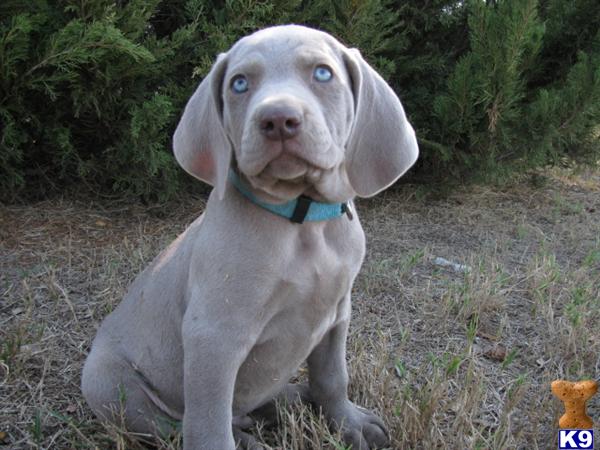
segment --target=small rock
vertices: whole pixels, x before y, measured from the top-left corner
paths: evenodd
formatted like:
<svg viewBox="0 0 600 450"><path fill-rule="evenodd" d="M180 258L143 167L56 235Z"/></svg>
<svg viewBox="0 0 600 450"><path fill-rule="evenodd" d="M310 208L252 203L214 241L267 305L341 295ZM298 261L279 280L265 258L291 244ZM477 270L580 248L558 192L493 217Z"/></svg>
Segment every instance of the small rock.
<svg viewBox="0 0 600 450"><path fill-rule="evenodd" d="M77 410L77 405L75 404L69 404L66 408L66 412L71 413L75 413Z"/></svg>
<svg viewBox="0 0 600 450"><path fill-rule="evenodd" d="M550 360L551 359L545 360L541 357L536 360L536 364L537 364L539 368L543 368Z"/></svg>
<svg viewBox="0 0 600 450"><path fill-rule="evenodd" d="M436 257L433 262L433 264L443 267L448 267L458 273L467 273L471 272L471 267L461 264L453 262L441 257Z"/></svg>

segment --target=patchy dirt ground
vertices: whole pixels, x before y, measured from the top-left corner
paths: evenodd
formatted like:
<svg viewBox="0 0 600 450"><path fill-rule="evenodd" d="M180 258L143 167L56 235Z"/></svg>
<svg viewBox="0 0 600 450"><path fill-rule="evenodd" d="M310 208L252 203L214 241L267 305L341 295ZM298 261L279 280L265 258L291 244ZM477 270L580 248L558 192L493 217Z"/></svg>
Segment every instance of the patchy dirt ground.
<svg viewBox="0 0 600 450"><path fill-rule="evenodd" d="M368 255L354 290L354 306L348 355L351 372L351 399L380 412L390 429L394 449L543 449L556 447L556 424L563 407L550 393L549 382L557 378L579 379L600 377L600 174L577 175L556 171L535 178L543 185L536 187L526 181L505 189L469 188L439 199L415 186L403 186L371 200L360 200L357 207L368 237ZM204 209L202 198L151 208L116 203L75 200L50 201L26 206L0 207L0 449L141 448L124 430L98 424L85 404L79 390L80 370L99 322L117 303L136 274ZM304 406L280 410L281 424L276 428L256 428L252 431L273 449L343 449L318 416ZM588 403L588 412L600 426L600 393ZM163 449L181 449L179 435L158 444ZM443 265L438 258L463 266Z"/></svg>

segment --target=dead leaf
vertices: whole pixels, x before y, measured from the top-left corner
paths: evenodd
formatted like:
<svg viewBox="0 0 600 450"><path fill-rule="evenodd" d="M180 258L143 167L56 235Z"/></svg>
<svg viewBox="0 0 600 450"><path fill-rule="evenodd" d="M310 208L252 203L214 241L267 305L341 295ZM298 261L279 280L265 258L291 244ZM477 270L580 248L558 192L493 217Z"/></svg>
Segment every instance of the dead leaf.
<svg viewBox="0 0 600 450"><path fill-rule="evenodd" d="M499 344L496 344L486 350L482 355L487 358L495 361L502 362L506 359L507 351L505 347Z"/></svg>
<svg viewBox="0 0 600 450"><path fill-rule="evenodd" d="M479 337L489 340L494 341L498 340L498 337L495 335L490 334L480 330L477 330L476 335Z"/></svg>
<svg viewBox="0 0 600 450"><path fill-rule="evenodd" d="M8 437L8 434L6 432L0 431L0 443L5 443Z"/></svg>

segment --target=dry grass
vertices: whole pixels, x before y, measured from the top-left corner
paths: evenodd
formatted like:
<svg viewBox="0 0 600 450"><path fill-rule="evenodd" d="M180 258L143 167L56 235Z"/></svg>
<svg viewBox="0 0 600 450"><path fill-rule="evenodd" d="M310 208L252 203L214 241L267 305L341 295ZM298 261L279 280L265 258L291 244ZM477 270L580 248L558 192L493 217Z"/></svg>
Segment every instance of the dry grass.
<svg viewBox="0 0 600 450"><path fill-rule="evenodd" d="M440 199L409 186L357 204L368 238L368 256L354 290L354 315L347 352L351 371L351 399L378 411L388 424L395 449L535 449L556 448L556 422L562 407L551 395L548 382L557 378L579 379L600 377L600 177L597 173L577 174L556 171L542 175L546 185L536 188L525 182L508 189L472 188ZM123 430L98 424L86 407L79 390L80 369L97 325L119 300L133 277L203 209L200 198L152 209L69 200L0 208L0 448L120 448L145 448ZM278 428L257 428L253 432L272 449L342 449L337 436L329 433L317 413L301 405L289 410L281 408ZM436 256L469 266L467 273L434 264ZM600 424L600 394L590 401L588 412ZM164 449L182 448L178 435L158 446Z"/></svg>

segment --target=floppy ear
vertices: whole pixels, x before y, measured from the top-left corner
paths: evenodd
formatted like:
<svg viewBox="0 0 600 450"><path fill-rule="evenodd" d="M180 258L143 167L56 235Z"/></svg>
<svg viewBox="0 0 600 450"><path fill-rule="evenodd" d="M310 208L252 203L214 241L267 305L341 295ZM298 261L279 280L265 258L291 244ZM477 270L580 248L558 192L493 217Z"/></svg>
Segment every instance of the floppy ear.
<svg viewBox="0 0 600 450"><path fill-rule="evenodd" d="M232 151L230 142L225 133L222 120L223 110L221 92L227 61L227 54L221 54L209 73L200 84L188 102L173 137L174 154L179 164L189 173L195 177L215 187L218 197L222 199L225 189Z"/></svg>
<svg viewBox="0 0 600 450"><path fill-rule="evenodd" d="M400 101L394 92L378 73L365 62L357 49L344 49L343 56L352 84L355 106L355 114L353 126L346 147L346 167L350 183L356 193L362 197L370 197L391 185L414 164L418 156L418 147L414 131L407 119Z"/></svg>

